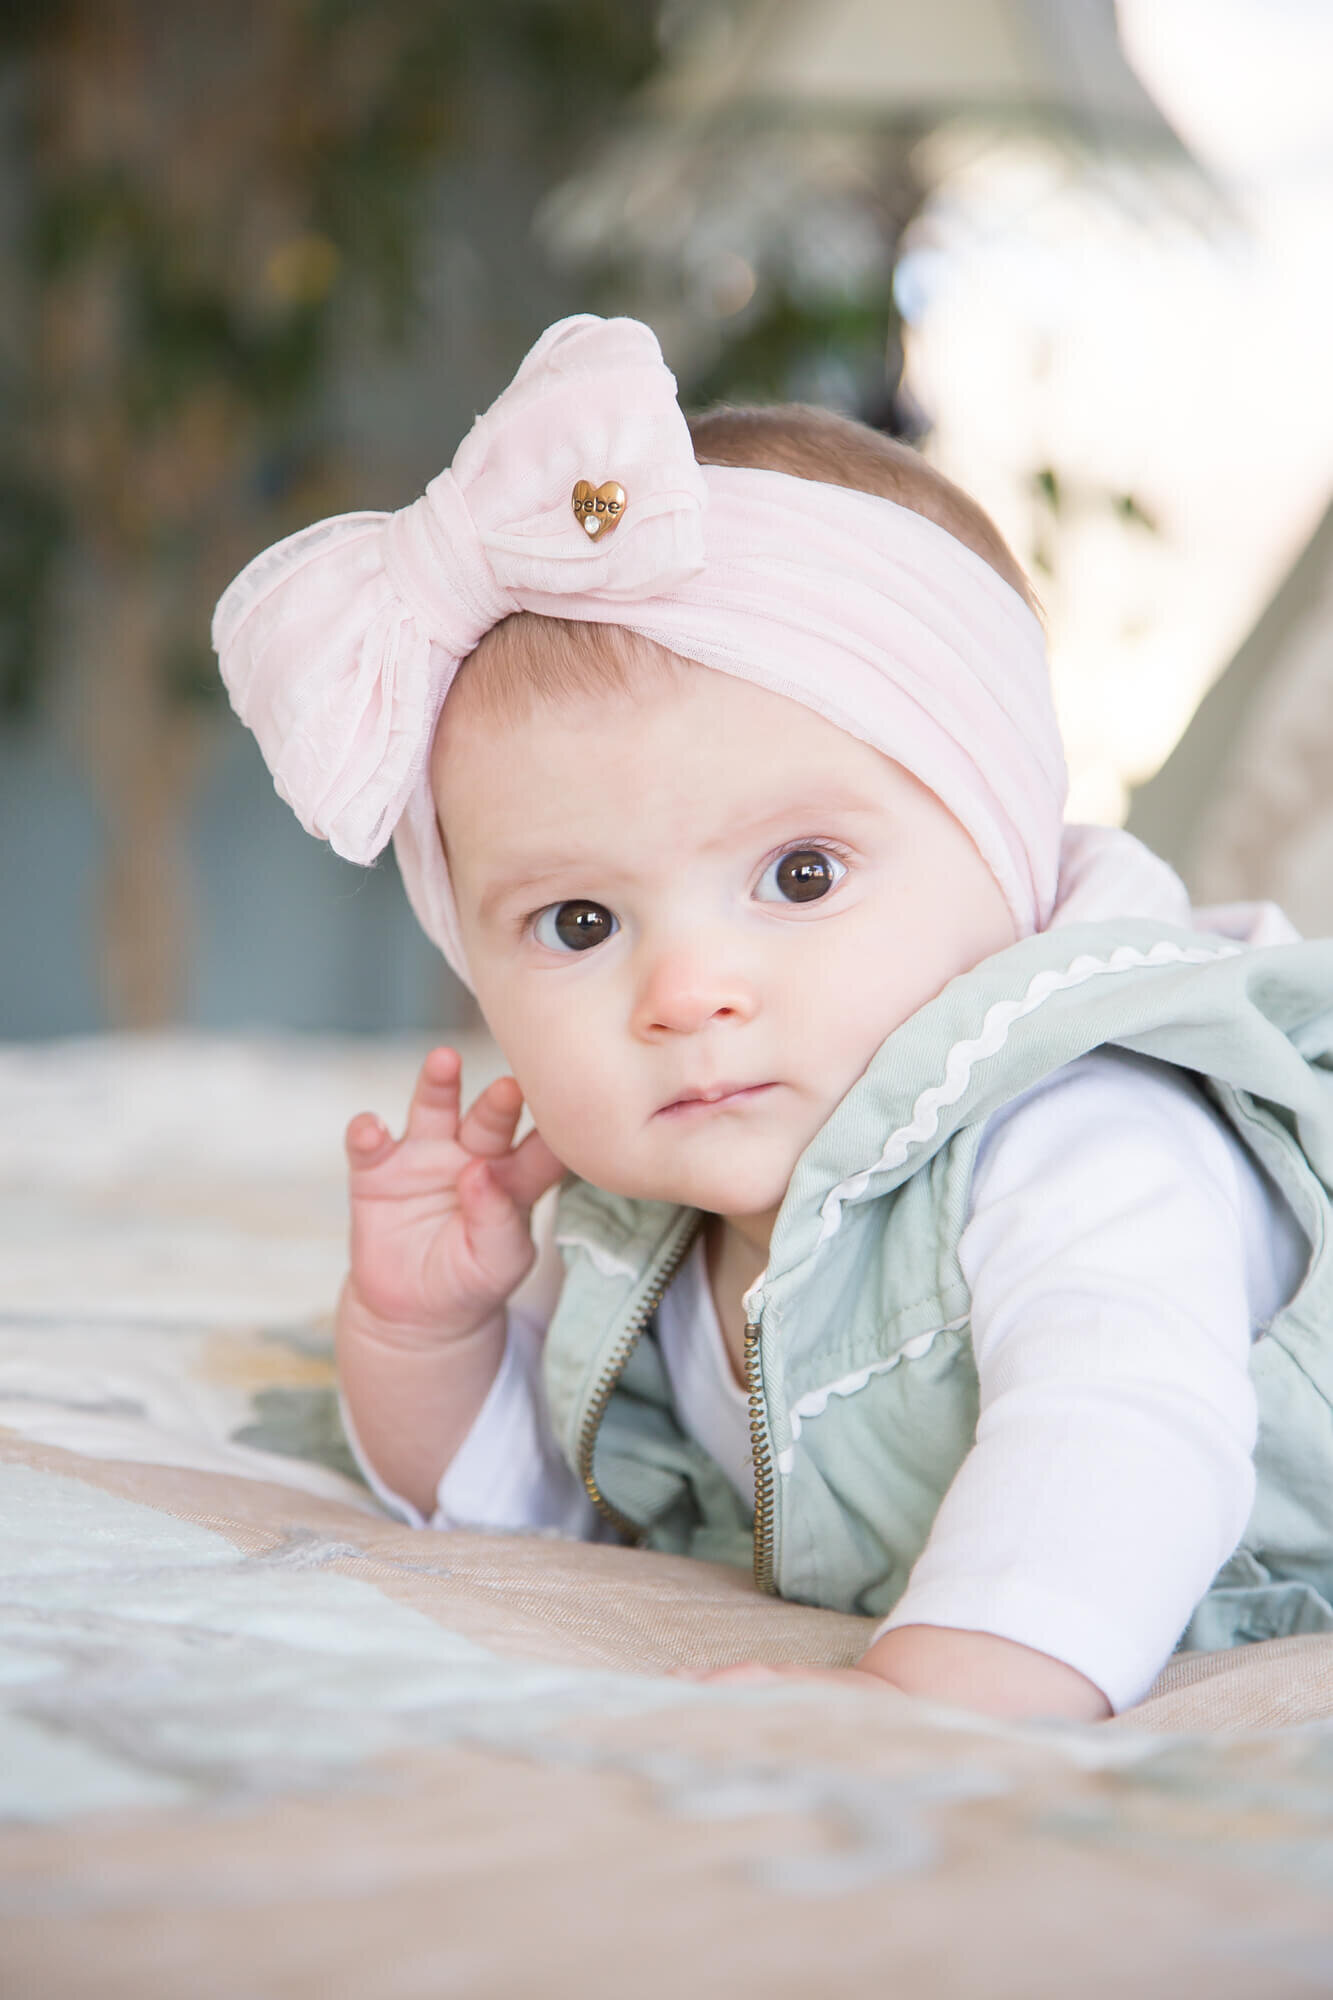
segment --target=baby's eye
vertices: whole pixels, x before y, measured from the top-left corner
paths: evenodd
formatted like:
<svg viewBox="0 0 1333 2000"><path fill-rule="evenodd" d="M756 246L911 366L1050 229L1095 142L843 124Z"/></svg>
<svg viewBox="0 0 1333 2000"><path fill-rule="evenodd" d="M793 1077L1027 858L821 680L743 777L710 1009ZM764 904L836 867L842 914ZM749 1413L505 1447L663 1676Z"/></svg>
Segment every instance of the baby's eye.
<svg viewBox="0 0 1333 2000"><path fill-rule="evenodd" d="M755 891L758 900L804 903L816 900L826 895L847 872L845 864L823 850L812 848L795 848L781 855L766 869Z"/></svg>
<svg viewBox="0 0 1333 2000"><path fill-rule="evenodd" d="M532 933L537 942L549 949L564 952L584 952L610 938L619 928L616 918L605 906L585 900L571 900L548 906L539 912L533 922Z"/></svg>

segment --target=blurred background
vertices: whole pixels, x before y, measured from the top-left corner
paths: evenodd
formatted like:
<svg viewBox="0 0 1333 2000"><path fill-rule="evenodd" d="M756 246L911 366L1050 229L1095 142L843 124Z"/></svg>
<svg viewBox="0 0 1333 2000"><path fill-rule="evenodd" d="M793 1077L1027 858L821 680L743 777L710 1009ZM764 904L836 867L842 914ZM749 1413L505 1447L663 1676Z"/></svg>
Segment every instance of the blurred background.
<svg viewBox="0 0 1333 2000"><path fill-rule="evenodd" d="M223 697L207 639L212 602L238 567L274 538L331 511L397 507L415 498L545 325L569 311L632 312L655 324L686 401L786 396L830 404L910 440L989 508L1031 574L1049 615L1056 693L1072 766L1071 817L1127 823L1178 865L1201 898L1275 895L1308 933L1333 933L1333 414L1328 355L1333 288L1333 6L1317 0L648 0L52 0L0 3L0 1039L164 1027L422 1031L468 1023L468 1003L411 920L390 855L369 872L343 864L299 829Z"/></svg>

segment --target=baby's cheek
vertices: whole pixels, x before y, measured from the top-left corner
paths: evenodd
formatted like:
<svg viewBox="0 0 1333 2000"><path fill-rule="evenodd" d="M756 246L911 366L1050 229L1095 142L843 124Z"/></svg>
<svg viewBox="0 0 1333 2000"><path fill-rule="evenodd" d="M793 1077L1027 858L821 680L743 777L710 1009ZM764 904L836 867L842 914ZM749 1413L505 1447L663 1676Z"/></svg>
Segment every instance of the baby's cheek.
<svg viewBox="0 0 1333 2000"><path fill-rule="evenodd" d="M794 995L791 1043L795 1066L815 1099L823 1097L826 1116L868 1064L884 1040L918 1004L913 991L912 967L904 965L901 952L888 949L880 937L862 939L858 950L840 950L805 983L799 996Z"/></svg>
<svg viewBox="0 0 1333 2000"><path fill-rule="evenodd" d="M589 1061L587 1050L564 1048L546 1038L526 1048L505 1050L537 1129L567 1167L584 1178L592 1178L587 1165L604 1150L612 1132L611 1104L608 1100L610 1081L604 1069Z"/></svg>
<svg viewBox="0 0 1333 2000"><path fill-rule="evenodd" d="M598 1180L598 1170L609 1151L609 1121L604 1112L584 1094L562 1089L532 1100L534 1122L548 1143L568 1168L581 1178Z"/></svg>

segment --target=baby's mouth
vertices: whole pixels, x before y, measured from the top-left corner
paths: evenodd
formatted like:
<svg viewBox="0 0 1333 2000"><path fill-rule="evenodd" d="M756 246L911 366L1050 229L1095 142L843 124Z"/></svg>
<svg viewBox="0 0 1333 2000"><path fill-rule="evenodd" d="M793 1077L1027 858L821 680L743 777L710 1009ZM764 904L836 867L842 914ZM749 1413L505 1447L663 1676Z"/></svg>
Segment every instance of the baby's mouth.
<svg viewBox="0 0 1333 2000"><path fill-rule="evenodd" d="M690 1088L659 1108L655 1115L675 1117L700 1116L723 1109L737 1107L759 1098L777 1086L770 1082L749 1085L730 1082L721 1082L701 1088Z"/></svg>

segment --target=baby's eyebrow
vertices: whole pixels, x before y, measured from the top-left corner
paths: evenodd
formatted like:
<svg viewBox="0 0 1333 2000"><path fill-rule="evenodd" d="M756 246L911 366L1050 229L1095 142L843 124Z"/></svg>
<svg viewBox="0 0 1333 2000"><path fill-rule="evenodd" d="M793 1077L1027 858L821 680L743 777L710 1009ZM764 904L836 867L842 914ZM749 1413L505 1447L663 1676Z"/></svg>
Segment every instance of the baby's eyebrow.
<svg viewBox="0 0 1333 2000"><path fill-rule="evenodd" d="M784 828L795 838L812 838L835 830L827 821L835 814L838 820L881 818L886 810L884 803L855 792L841 789L785 800L740 821L731 822L701 846L705 852L756 840ZM609 867L605 856L595 860L585 853L572 853L529 864L519 858L483 890L476 908L483 923L492 919L499 908L512 901L522 901L531 908L545 885L569 886L571 879L594 868L604 877Z"/></svg>
<svg viewBox="0 0 1333 2000"><path fill-rule="evenodd" d="M530 868L521 864L490 883L479 900L478 913L483 922L492 917L497 909L509 901L522 900L526 902L548 884L568 882L571 874L588 865L586 857L576 858L572 856Z"/></svg>
<svg viewBox="0 0 1333 2000"><path fill-rule="evenodd" d="M854 792L842 789L783 801L742 822L734 823L725 828L709 846L724 845L732 841L756 838L770 829L786 828L796 837L815 837L821 832L833 833L834 828L827 823L833 815L839 820L883 818L886 811L885 803Z"/></svg>

